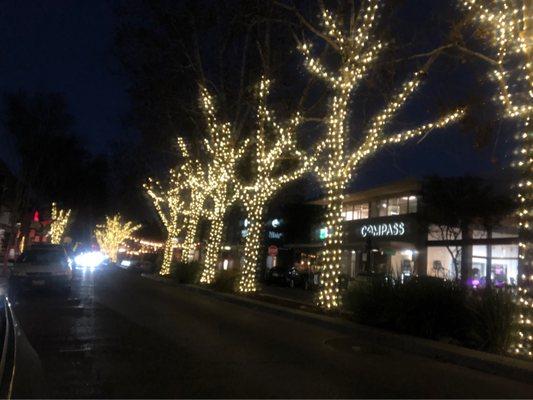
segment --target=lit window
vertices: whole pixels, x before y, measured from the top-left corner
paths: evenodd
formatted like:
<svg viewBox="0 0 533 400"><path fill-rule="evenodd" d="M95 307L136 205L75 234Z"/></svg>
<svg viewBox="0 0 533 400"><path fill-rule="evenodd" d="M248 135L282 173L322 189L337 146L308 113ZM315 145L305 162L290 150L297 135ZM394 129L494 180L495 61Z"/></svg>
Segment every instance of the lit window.
<svg viewBox="0 0 533 400"><path fill-rule="evenodd" d="M394 215L399 215L400 213L400 199L398 198L392 198L388 199L388 204L387 215L391 216Z"/></svg>
<svg viewBox="0 0 533 400"><path fill-rule="evenodd" d="M412 195L408 197L409 207L409 213L416 213L417 211L417 197Z"/></svg>
<svg viewBox="0 0 533 400"><path fill-rule="evenodd" d="M351 220L355 219L354 216L354 212L350 210L351 211L347 211L346 214L345 220L347 221L351 221Z"/></svg>

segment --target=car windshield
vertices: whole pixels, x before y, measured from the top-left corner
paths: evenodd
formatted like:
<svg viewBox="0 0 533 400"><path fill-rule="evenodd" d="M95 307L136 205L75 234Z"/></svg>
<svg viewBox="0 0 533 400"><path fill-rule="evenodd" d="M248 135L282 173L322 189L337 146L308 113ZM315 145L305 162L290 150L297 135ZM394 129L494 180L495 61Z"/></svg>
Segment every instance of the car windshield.
<svg viewBox="0 0 533 400"><path fill-rule="evenodd" d="M17 263L27 263L48 264L57 263L65 260L65 254L60 250L41 249L37 250L29 250L25 252L18 258Z"/></svg>

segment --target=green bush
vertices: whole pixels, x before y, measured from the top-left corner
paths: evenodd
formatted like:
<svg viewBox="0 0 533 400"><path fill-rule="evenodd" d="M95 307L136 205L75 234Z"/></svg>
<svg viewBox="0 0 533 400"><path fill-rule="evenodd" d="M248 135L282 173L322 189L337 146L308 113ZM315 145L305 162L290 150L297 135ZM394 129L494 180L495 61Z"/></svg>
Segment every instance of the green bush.
<svg viewBox="0 0 533 400"><path fill-rule="evenodd" d="M200 263L196 261L185 263L187 262L172 262L170 269L170 277L175 281L179 283L190 284L197 283L201 271L201 267Z"/></svg>
<svg viewBox="0 0 533 400"><path fill-rule="evenodd" d="M488 288L481 291L472 293L468 300L469 309L471 317L470 332L473 347L482 350L502 354L506 353L509 348L513 333L513 325L517 311L517 307L513 300L512 295L509 291Z"/></svg>
<svg viewBox="0 0 533 400"><path fill-rule="evenodd" d="M229 270L221 270L216 273L215 278L211 286L214 289L223 292L235 292L237 287L238 281L240 277L239 271L235 269L231 269Z"/></svg>
<svg viewBox="0 0 533 400"><path fill-rule="evenodd" d="M446 338L452 338L458 340L464 340L468 326L468 314L465 305L465 292L460 286L453 282L433 277L418 277L398 286L397 315L395 323L397 330L414 335L433 339Z"/></svg>
<svg viewBox="0 0 533 400"><path fill-rule="evenodd" d="M395 309L398 297L395 282L390 279L386 279L383 277L372 277L363 279L356 281L354 286L350 288L345 292L344 303L347 309L352 312L354 319L358 322L365 324L391 329L395 329L394 322Z"/></svg>
<svg viewBox="0 0 533 400"><path fill-rule="evenodd" d="M475 290L467 290L453 282L431 277L419 277L402 284L385 277L374 277L359 281L345 293L345 308L352 313L354 319L358 322L430 339L443 339L481 350L504 354L508 350L512 336L514 319L516 315L516 307L509 292L495 289Z"/></svg>
<svg viewBox="0 0 533 400"><path fill-rule="evenodd" d="M375 277L359 283L347 291L345 298L345 303L347 308L358 322L423 337L436 339L441 338L463 338L465 335L467 315L464 303L464 295L462 289L451 282L429 277L414 278L403 284L386 277Z"/></svg>

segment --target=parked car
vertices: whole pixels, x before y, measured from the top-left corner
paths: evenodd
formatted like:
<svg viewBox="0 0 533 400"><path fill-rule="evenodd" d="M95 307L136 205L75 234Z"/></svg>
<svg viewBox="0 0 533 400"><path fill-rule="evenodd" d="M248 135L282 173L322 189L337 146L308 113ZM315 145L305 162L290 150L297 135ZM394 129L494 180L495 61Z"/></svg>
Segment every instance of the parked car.
<svg viewBox="0 0 533 400"><path fill-rule="evenodd" d="M140 256L129 256L122 259L119 263L120 267L121 267L130 271L141 273L154 273L156 264L155 265L155 260L151 259L154 257Z"/></svg>
<svg viewBox="0 0 533 400"><path fill-rule="evenodd" d="M318 275L308 270L301 271L293 266L289 267L285 266L273 267L268 273L267 278L267 284L278 284L291 287L291 288L300 287L306 290L308 290L318 285Z"/></svg>
<svg viewBox="0 0 533 400"><path fill-rule="evenodd" d="M266 282L268 284L276 284L285 286L289 285L291 270L293 269L286 266L279 266L271 268L267 273Z"/></svg>
<svg viewBox="0 0 533 400"><path fill-rule="evenodd" d="M32 246L21 254L10 269L9 287L16 290L26 288L30 288L49 287L58 288L66 292L70 291L73 273L71 263L64 249L61 245L42 244Z"/></svg>

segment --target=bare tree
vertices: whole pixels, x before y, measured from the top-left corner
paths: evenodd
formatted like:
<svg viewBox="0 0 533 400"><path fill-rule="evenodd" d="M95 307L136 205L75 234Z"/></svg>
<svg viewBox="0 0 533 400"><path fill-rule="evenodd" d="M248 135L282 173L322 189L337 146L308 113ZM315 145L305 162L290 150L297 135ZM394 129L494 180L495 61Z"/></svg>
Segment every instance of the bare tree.
<svg viewBox="0 0 533 400"><path fill-rule="evenodd" d="M385 130L399 110L405 105L421 82L427 71L438 55L438 51L432 54L421 70L417 71L392 97L387 105L370 119L358 146L354 150L347 147L348 128L347 123L351 97L377 59L384 46L375 36L374 32L378 18L379 0L369 0L364 2L358 15L351 16L348 29L328 10L323 7L322 16L323 29L311 29L339 55L340 63L334 72L330 72L320 59L312 57L311 45L307 43L301 44L300 49L305 58L305 65L311 73L326 83L333 93L326 118L326 137L316 146L315 153L319 160L315 169L326 192L327 198L326 228L328 232L323 253L322 278L322 286L319 297L320 305L328 310L340 307L339 278L341 271L341 247L343 239L342 216L343 193L353 174L365 159L385 146L400 143L415 137L419 137L437 128L441 128L463 117L463 110L457 109L433 121L412 129L386 135Z"/></svg>

